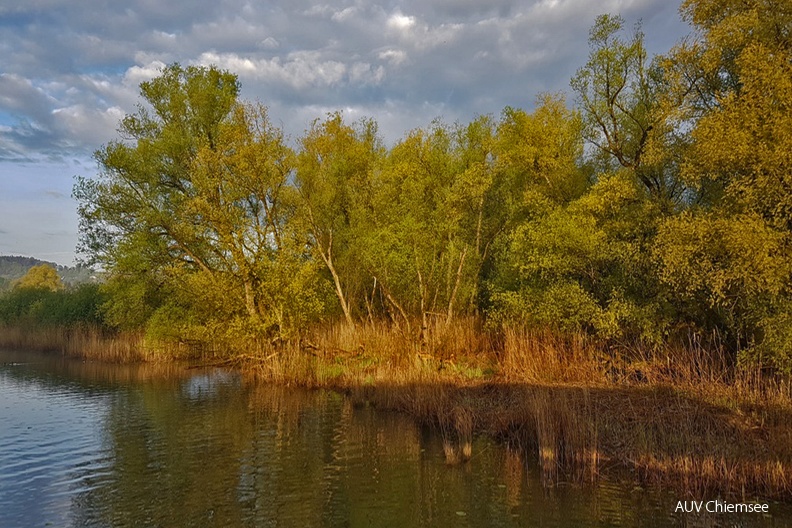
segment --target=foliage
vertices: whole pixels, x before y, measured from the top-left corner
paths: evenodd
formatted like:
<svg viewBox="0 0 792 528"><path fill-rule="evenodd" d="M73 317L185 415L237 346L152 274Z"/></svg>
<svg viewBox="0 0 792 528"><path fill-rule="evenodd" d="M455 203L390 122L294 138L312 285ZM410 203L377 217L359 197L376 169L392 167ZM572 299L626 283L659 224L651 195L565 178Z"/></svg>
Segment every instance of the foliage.
<svg viewBox="0 0 792 528"><path fill-rule="evenodd" d="M567 333L591 331L607 338L638 338L650 343L658 343L662 338L666 318L659 299L657 281L652 279L653 266L645 251L651 240L651 228L658 216L657 208L624 171L602 178L587 193L567 205L549 207L513 231L502 260L501 291L495 295L496 316L509 320L517 320Z"/></svg>
<svg viewBox="0 0 792 528"><path fill-rule="evenodd" d="M78 264L74 266L62 266L52 262L43 261L32 257L14 256L8 256L0 255L0 291L9 288L13 282L26 274L31 267L41 265L47 265L56 269L64 285L76 285L95 281L97 277L97 273L89 267L83 264Z"/></svg>
<svg viewBox="0 0 792 528"><path fill-rule="evenodd" d="M286 322L304 317L305 303L271 293L275 283L281 292L291 287L290 279L309 286L304 276L315 268L307 258L301 236L290 221L294 214L296 193L288 183L293 165L293 152L284 144L282 132L269 122L266 107L237 102L238 84L235 76L212 68L172 66L165 69L160 77L141 85L141 94L151 109L143 106L122 121L121 132L127 139L110 143L95 154L102 171L97 179L80 179L75 188L83 223L83 248L109 271L109 291L121 294L112 298L107 312L114 323L128 327L151 321L151 332L190 339L212 335L219 329L237 329L242 318L252 335L279 334L293 330ZM317 296L310 287L304 293L309 299ZM301 315L286 314L293 309ZM172 321L180 330L174 333Z"/></svg>
<svg viewBox="0 0 792 528"><path fill-rule="evenodd" d="M679 339L715 340L736 359L792 370L792 171L792 52L789 11L767 0L685 0L681 11L697 32L662 57L648 58L640 27L626 36L620 16L601 15L590 32L590 56L571 81L578 108L570 109L561 95L541 95L533 112L507 107L501 114L450 125L438 121L411 131L387 149L372 119L349 122L338 112L314 121L292 150L263 105L240 102L237 77L214 68L168 66L157 79L141 84L141 106L121 122L121 137L96 152L101 174L76 182L84 251L108 273L98 293L107 322L122 328L146 328L151 335L187 342L294 337L314 321L343 317L349 325L388 319L425 343L427 328L449 324L457 317L485 313L491 326L506 324L568 336L586 333L607 343L656 347Z"/></svg>
<svg viewBox="0 0 792 528"><path fill-rule="evenodd" d="M14 289L42 289L56 291L63 289L64 286L55 268L46 264L41 264L30 268L24 276L14 282Z"/></svg>
<svg viewBox="0 0 792 528"><path fill-rule="evenodd" d="M587 64L579 69L571 81L572 88L577 93L583 116L583 137L595 147L595 163L607 172L620 167L628 169L649 195L669 209L683 197L684 189L678 176L676 141L673 128L669 122L668 108L663 104L666 87L659 64L649 64L640 26L627 41L619 34L623 31L624 21L620 16L601 15L591 30L589 40L591 51Z"/></svg>
<svg viewBox="0 0 792 528"><path fill-rule="evenodd" d="M361 273L360 240L370 218L369 209L372 199L374 173L381 161L384 149L374 121L368 120L349 125L344 122L341 113L334 113L321 123L318 119L301 140L301 150L298 156L296 183L300 198L301 213L311 248L330 274L338 302L347 322L352 322L354 313L364 310L360 299L366 295L368 277Z"/></svg>
<svg viewBox="0 0 792 528"><path fill-rule="evenodd" d="M724 334L729 344L740 351L740 360L755 360L789 370L792 347L789 338L790 306L792 203L790 172L792 145L792 43L789 39L790 10L766 1L689 0L682 4L682 14L697 28L699 37L679 44L665 59L669 82L681 121L686 123L688 147L681 167L683 178L703 196L699 206L677 218L668 219L661 228L655 253L662 264L661 278L670 288L672 303L679 308L679 323Z"/></svg>
<svg viewBox="0 0 792 528"><path fill-rule="evenodd" d="M27 288L16 288L0 297L0 323L7 325L50 326L104 325L101 307L105 299L97 284L83 284L69 289Z"/></svg>

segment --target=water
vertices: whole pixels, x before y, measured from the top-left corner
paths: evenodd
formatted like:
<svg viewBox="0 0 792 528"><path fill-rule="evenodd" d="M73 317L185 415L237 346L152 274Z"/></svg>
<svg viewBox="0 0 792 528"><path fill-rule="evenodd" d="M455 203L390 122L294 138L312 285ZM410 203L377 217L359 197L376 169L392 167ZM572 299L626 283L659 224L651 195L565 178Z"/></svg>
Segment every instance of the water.
<svg viewBox="0 0 792 528"><path fill-rule="evenodd" d="M502 444L483 437L474 439L472 460L463 464L447 465L440 436L401 414L379 411L329 391L303 391L243 382L235 373L221 370L187 369L183 366L123 366L88 363L49 356L0 351L0 527L137 526L316 526L339 527L481 526L504 527L533 526L788 526L792 517L788 506L771 503L771 515L718 516L674 514L675 501L688 499L658 490L637 489L630 483L601 478L596 485L563 484L543 487L537 466Z"/></svg>

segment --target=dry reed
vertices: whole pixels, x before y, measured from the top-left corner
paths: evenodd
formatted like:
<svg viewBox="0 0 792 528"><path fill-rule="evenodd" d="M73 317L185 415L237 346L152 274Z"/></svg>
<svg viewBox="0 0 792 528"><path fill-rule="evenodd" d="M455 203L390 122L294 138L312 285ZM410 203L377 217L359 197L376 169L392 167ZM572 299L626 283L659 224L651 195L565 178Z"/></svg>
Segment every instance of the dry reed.
<svg viewBox="0 0 792 528"><path fill-rule="evenodd" d="M96 327L39 327L31 328L20 326L0 326L0 346L6 348L55 352L68 356L86 358L102 361L121 363L149 361L171 357L165 350L146 344L141 333L129 333L109 335Z"/></svg>
<svg viewBox="0 0 792 528"><path fill-rule="evenodd" d="M211 343L202 345L203 358L228 357L228 350L235 350L234 361L252 376L284 385L333 388L349 393L351 400L406 412L419 423L432 424L442 433L448 463L463 463L473 455L473 436L484 432L504 439L514 452L538 461L545 482L593 480L604 467L630 467L642 482L669 485L691 495L707 491L792 499L792 387L788 380L736 367L721 348L709 350L695 341L650 351L636 347L610 347L576 336L562 338L551 333L509 327L501 332L488 332L477 319L466 319L447 326L443 321L432 322L417 337L385 323L347 324L337 323L314 328L295 340L249 344L246 352L238 353L246 344ZM0 346L46 349L110 360L148 360L189 352L178 345L158 350L140 336L105 337L95 330L49 330L30 333L11 328L0 329Z"/></svg>

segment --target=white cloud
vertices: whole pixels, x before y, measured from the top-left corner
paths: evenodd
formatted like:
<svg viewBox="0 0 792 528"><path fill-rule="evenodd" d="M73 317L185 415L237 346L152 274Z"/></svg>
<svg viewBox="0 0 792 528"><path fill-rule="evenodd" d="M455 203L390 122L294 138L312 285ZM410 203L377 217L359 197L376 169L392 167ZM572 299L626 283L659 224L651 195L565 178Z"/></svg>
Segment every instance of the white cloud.
<svg viewBox="0 0 792 528"><path fill-rule="evenodd" d="M387 26L392 29L395 29L404 32L415 26L416 22L415 17L409 16L404 15L399 12L396 12L388 18L387 22Z"/></svg>
<svg viewBox="0 0 792 528"><path fill-rule="evenodd" d="M151 80L161 73L162 69L166 67L166 64L158 60L152 60L143 65L135 65L128 68L122 78L122 84L126 86L133 86L136 88L140 83Z"/></svg>
<svg viewBox="0 0 792 528"><path fill-rule="evenodd" d="M356 6L351 6L339 11L332 14L331 18L333 21L340 22L353 18L357 14L358 10Z"/></svg>
<svg viewBox="0 0 792 528"><path fill-rule="evenodd" d="M195 62L204 66L212 65L235 72L241 77L268 82L283 84L297 90L313 87L331 87L343 84L378 84L384 76L384 69L364 62L356 62L349 64L324 58L322 53L314 51L302 51L292 53L283 58L260 59L245 57L232 53L219 54L214 52L203 53Z"/></svg>
<svg viewBox="0 0 792 528"><path fill-rule="evenodd" d="M83 104L78 104L67 107L59 108L52 110L54 125L61 131L62 143L63 147L80 147L86 143L98 146L113 139L119 122L124 116L124 112L121 108L114 106L104 109L87 106Z"/></svg>
<svg viewBox="0 0 792 528"><path fill-rule="evenodd" d="M331 16L336 12L331 6L324 4L315 4L308 9L303 11L302 14L306 16L315 16L322 17Z"/></svg>
<svg viewBox="0 0 792 528"><path fill-rule="evenodd" d="M405 51L398 49L388 49L378 53L378 58L383 61L385 61L397 66L400 65L406 61L408 57L407 53Z"/></svg>

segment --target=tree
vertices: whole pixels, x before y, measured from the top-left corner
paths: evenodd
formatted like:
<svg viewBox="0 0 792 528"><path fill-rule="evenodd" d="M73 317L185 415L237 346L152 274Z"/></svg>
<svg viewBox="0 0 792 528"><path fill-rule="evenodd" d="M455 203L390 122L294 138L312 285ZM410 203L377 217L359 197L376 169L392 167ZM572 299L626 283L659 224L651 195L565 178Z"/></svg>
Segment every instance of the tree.
<svg viewBox="0 0 792 528"><path fill-rule="evenodd" d="M366 278L361 268L359 242L361 229L365 229L371 200L373 173L385 153L375 124L371 119L350 125L344 123L341 113L334 113L321 123L318 119L301 140L301 150L298 156L296 182L300 198L300 206L314 251L330 273L337 299L347 322L353 323L354 296L361 294Z"/></svg>
<svg viewBox="0 0 792 528"><path fill-rule="evenodd" d="M623 170L611 175L601 175L599 180L586 194L566 204L556 204L536 197L532 216L510 233L508 248L501 256L498 280L495 284L493 317L554 330L561 333L585 331L610 339L640 340L649 344L658 344L662 338L668 316L664 313L653 263L649 257L648 249L659 212L656 204L644 195L639 184Z"/></svg>
<svg viewBox="0 0 792 528"><path fill-rule="evenodd" d="M49 265L45 264L40 264L30 268L24 276L17 280L14 284L14 289L40 289L54 291L58 291L65 288L56 269Z"/></svg>
<svg viewBox="0 0 792 528"><path fill-rule="evenodd" d="M704 331L720 330L732 350L740 352L740 359L757 358L788 370L792 367L792 274L788 263L792 257L792 102L792 12L788 3L769 0L686 0L681 9L684 17L696 27L697 35L673 49L665 61L670 91L676 97L689 144L681 171L682 177L706 199L684 216L667 220L660 228L656 253L662 265L661 276L672 292L686 324Z"/></svg>
<svg viewBox="0 0 792 528"><path fill-rule="evenodd" d="M376 180L372 223L374 227L369 234L365 260L367 267L387 301L386 305L397 314L393 319L402 318L409 328L412 317L420 319L424 328L427 324L428 312L434 311L433 294L437 285L438 261L443 250L436 245L444 245L446 237L437 233L447 222L434 223L440 203L442 190L450 180L449 136L446 127L437 124L431 131L414 130L392 149Z"/></svg>
<svg viewBox="0 0 792 528"><path fill-rule="evenodd" d="M395 320L404 320L409 327L411 319L419 319L423 328L427 328L429 318L442 316L445 321L452 319L461 299L470 299L471 276L467 262L472 252L470 235L464 231L462 220L471 198L465 194L471 190L460 177L458 161L455 156L454 135L449 127L437 122L428 130L418 129L411 132L391 149L374 182L370 226L361 245L366 268L373 278Z"/></svg>
<svg viewBox="0 0 792 528"><path fill-rule="evenodd" d="M90 261L98 263L111 272L109 282L117 285L116 291L127 292L146 305L132 311L126 310L125 305L138 306L122 300L117 305L116 316L146 314L146 318L173 293L168 287L167 271L177 263L184 268L199 269L204 249L188 238L182 210L194 193L192 171L197 153L202 146L214 144L220 123L227 117L236 103L238 83L233 75L211 68L182 67L175 64L166 68L159 77L140 85L142 101L136 113L127 115L120 124L121 139L111 142L94 154L101 172L96 178L78 178L74 190L80 217L80 248Z"/></svg>
<svg viewBox="0 0 792 528"><path fill-rule="evenodd" d="M603 170L612 172L618 166L628 169L641 184L649 195L664 203L664 207L670 210L682 197L684 190L676 170L678 162L674 122L669 119L667 106L663 104L665 88L661 69L648 63L642 32L638 28L627 41L619 35L624 26L624 21L620 16L600 15L591 30L589 41L591 50L587 64L579 69L571 81L571 86L577 94L583 117L583 134L585 139L595 147Z"/></svg>
<svg viewBox="0 0 792 528"><path fill-rule="evenodd" d="M122 140L111 142L95 154L102 173L95 179L79 179L74 191L80 203L83 248L110 273L109 288L120 302L108 312L121 319L144 312L146 321L162 328L192 327L201 335L233 329L256 333L287 331L298 311L317 308L310 278L313 268L305 253L305 242L291 225L297 200L290 182L294 155L284 142L282 132L270 124L265 106L239 103L237 77L218 69L174 66L166 68L160 77L141 85L141 95L147 104L121 122ZM295 282L307 288L304 292L294 292Z"/></svg>
<svg viewBox="0 0 792 528"><path fill-rule="evenodd" d="M677 92L686 95L681 100L681 106L696 126L690 127L691 145L682 174L693 185L718 188L715 195L722 205L737 211L754 211L780 230L792 230L792 179L789 168L792 163L792 101L792 40L789 29L792 25L792 10L783 2L756 0L747 2L700 0L684 2L682 12L700 31L700 39L680 45L671 52L668 61Z"/></svg>

